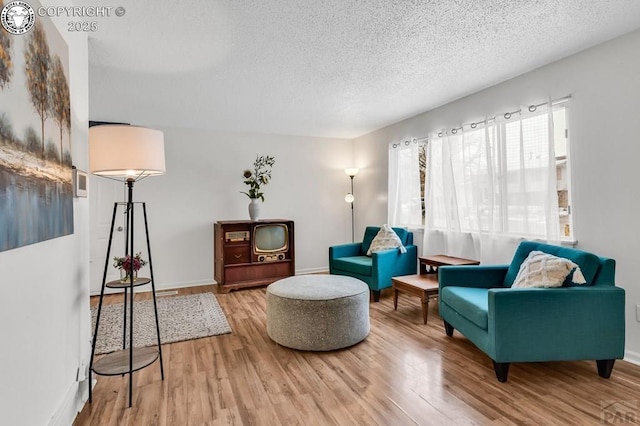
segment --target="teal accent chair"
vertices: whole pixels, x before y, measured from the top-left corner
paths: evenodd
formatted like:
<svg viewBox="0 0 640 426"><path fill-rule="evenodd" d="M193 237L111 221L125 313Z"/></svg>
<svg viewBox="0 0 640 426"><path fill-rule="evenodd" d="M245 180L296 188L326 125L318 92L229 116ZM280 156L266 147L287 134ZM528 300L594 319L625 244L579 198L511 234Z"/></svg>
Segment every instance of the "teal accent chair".
<svg viewBox="0 0 640 426"><path fill-rule="evenodd" d="M365 256L380 227L369 226L365 230L362 242L333 246L329 247L329 264L330 274L350 276L361 280L368 284L373 295L374 301L378 303L380 296L380 291L385 288L392 287L391 277L417 274L417 248L413 243L413 233L403 228L392 228L399 237L407 251L403 253L397 248L374 253L370 256Z"/></svg>
<svg viewBox="0 0 640 426"><path fill-rule="evenodd" d="M451 337L455 328L492 359L497 379L506 383L510 363L579 360L596 360L598 374L605 379L610 377L616 359L623 359L625 342L625 291L615 285L615 260L575 249L524 240L518 247L510 265L498 266L444 266L439 269L439 313L444 322L446 334ZM582 285L572 284L572 272L560 288L511 288L522 263L533 249L557 256L569 259L579 266L587 282Z"/></svg>

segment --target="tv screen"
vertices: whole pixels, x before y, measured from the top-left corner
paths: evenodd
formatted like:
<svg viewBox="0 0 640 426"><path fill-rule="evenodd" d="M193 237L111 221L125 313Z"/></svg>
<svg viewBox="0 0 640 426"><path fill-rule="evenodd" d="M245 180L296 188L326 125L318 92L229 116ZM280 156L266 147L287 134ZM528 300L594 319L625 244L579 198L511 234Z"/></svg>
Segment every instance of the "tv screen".
<svg viewBox="0 0 640 426"><path fill-rule="evenodd" d="M268 225L259 225L255 227L254 236L254 248L256 252L263 252L265 253L282 251L287 249L288 245L288 231L285 224L270 224Z"/></svg>

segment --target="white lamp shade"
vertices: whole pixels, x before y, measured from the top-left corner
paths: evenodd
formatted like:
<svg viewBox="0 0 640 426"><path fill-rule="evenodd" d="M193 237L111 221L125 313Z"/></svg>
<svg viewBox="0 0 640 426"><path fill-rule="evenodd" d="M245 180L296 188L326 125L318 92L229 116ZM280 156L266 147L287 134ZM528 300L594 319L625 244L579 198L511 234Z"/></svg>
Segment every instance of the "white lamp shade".
<svg viewBox="0 0 640 426"><path fill-rule="evenodd" d="M348 203L353 203L355 199L353 195L354 194L348 193L345 197L345 201Z"/></svg>
<svg viewBox="0 0 640 426"><path fill-rule="evenodd" d="M164 137L161 131L136 126L124 125L100 125L89 128L89 142L90 172L97 175L119 177L128 177L136 179L141 177L165 174L166 169L164 150Z"/></svg>
<svg viewBox="0 0 640 426"><path fill-rule="evenodd" d="M350 177L354 177L358 174L359 170L358 168L347 168L346 170L345 168L345 173Z"/></svg>

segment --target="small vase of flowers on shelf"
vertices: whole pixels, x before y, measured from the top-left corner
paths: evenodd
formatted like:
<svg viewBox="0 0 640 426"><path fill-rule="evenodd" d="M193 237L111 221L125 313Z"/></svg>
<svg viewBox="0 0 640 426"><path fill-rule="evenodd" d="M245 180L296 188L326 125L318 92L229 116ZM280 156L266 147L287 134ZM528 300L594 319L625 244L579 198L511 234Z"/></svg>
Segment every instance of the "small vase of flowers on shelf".
<svg viewBox="0 0 640 426"><path fill-rule="evenodd" d="M141 252L140 252L131 257L131 255L127 255L123 257L114 257L114 262L113 266L120 270L121 282L130 282L132 274L134 281L137 280L137 274L140 269L148 263L148 262L141 258Z"/></svg>

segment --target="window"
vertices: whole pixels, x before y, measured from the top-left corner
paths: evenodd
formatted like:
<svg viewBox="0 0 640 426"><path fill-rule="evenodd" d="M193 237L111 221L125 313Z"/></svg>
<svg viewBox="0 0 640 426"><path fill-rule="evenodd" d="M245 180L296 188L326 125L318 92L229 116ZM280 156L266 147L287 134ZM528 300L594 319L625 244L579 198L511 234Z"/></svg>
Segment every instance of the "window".
<svg viewBox="0 0 640 426"><path fill-rule="evenodd" d="M406 226L417 225L427 222L430 227L465 232L493 233L518 237L543 238L553 235L566 240L573 239L570 190L570 167L568 146L567 112L568 102L564 101L548 109L547 104L539 105L531 112L490 120L486 125L479 123L439 134L428 140L396 143L390 146L389 181L396 184L389 186L390 196L389 200L390 224ZM402 179L412 173L406 169L418 169L419 188L411 192L407 188L412 182ZM403 211L400 215L391 215L392 211Z"/></svg>
<svg viewBox="0 0 640 426"><path fill-rule="evenodd" d="M555 155L556 167L556 174L559 214L560 235L562 239L570 241L575 239L573 233L571 194L570 171L568 145L569 147L569 131L567 121L568 106L555 108L553 114Z"/></svg>
<svg viewBox="0 0 640 426"><path fill-rule="evenodd" d="M395 143L389 146L389 161L388 186L389 190L388 213L388 223L393 226L422 227L424 223L424 199L425 169L420 167L420 163L425 159L425 140L414 140Z"/></svg>

